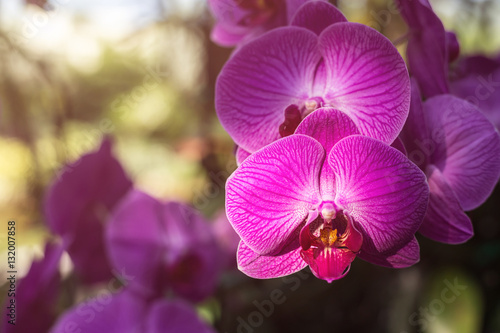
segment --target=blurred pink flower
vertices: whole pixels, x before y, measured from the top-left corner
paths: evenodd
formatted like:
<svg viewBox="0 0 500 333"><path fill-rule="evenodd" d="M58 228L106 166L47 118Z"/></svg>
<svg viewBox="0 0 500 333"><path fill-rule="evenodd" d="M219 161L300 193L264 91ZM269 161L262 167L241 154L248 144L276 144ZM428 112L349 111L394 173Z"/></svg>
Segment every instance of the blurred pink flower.
<svg viewBox="0 0 500 333"><path fill-rule="evenodd" d="M104 227L111 211L122 197L128 192L132 184L119 162L115 159L111 152L111 139L105 139L98 150L83 156L75 162L65 167L63 171L47 191L45 199L45 213L48 225L52 232L62 237L65 249L69 254L73 262L76 272L84 283L92 283L106 281L112 277L111 269L106 255L104 241Z"/></svg>
<svg viewBox="0 0 500 333"><path fill-rule="evenodd" d="M249 41L267 31L277 27L286 25L291 21L299 6L311 0L209 0L209 6L217 22L212 30L211 37L213 41L223 46L235 46Z"/></svg>
<svg viewBox="0 0 500 333"><path fill-rule="evenodd" d="M51 329L49 333L65 333L69 332L90 333L178 333L183 332L214 333L213 329L199 319L197 314L190 304L180 300L152 299L146 299L125 288L115 295L110 295L105 303L97 299L93 299L83 304L77 305L61 316L55 326Z"/></svg>
<svg viewBox="0 0 500 333"><path fill-rule="evenodd" d="M160 295L168 290L172 290L179 295L194 301L199 301L212 294L215 288L220 267L220 257L218 248L210 226L206 220L191 208L183 204L175 202L169 202L163 203L148 195L133 189L123 200L113 213L106 230L106 240L109 256L113 266L118 271L124 271L131 279L129 286L146 297Z"/></svg>

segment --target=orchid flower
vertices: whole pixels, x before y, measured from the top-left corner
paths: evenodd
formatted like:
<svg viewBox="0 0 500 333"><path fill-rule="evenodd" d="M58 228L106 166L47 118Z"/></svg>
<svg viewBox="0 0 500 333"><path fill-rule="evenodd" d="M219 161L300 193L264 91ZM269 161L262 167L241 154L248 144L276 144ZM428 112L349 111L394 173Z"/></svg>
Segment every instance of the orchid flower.
<svg viewBox="0 0 500 333"><path fill-rule="evenodd" d="M412 80L412 103L409 117L401 135L410 159L424 171L428 179L430 190L429 206L420 230L423 235L437 241L454 244L464 242L473 236L473 230L470 219L464 212L478 207L489 197L500 177L500 137L494 127L475 106L457 97L450 95L441 95L430 98L422 104L418 84Z"/></svg>
<svg viewBox="0 0 500 333"><path fill-rule="evenodd" d="M132 186L131 180L127 176L119 162L115 159L111 152L111 143L110 139L105 139L98 151L87 154L75 162L67 166L59 177L49 189L45 199L45 213L48 225L52 232L61 236L66 250L71 258L77 273L84 283L92 283L106 281L113 276L105 250L104 239L104 226L111 211Z"/></svg>
<svg viewBox="0 0 500 333"><path fill-rule="evenodd" d="M49 333L64 333L69 332L92 333L165 333L190 332L211 333L215 331L200 320L192 307L188 304L180 300L146 299L125 288L114 295L108 294L106 298L95 298L80 304L69 310L61 316Z"/></svg>
<svg viewBox="0 0 500 333"><path fill-rule="evenodd" d="M211 37L214 42L223 46L233 46L247 42L257 37L263 33L274 28L287 25L301 5L310 0L209 0L208 4L217 22L212 30Z"/></svg>
<svg viewBox="0 0 500 333"><path fill-rule="evenodd" d="M279 138L292 134L302 119L318 108L324 106L333 107L347 114L353 121L361 134L379 139L390 144L398 135L407 117L410 100L410 83L405 63L392 43L380 33L364 25L346 22L345 16L333 6L325 2L308 2L302 6L295 16L291 26L274 29L240 48L224 66L217 81L215 103L218 116L223 126L246 156Z"/></svg>
<svg viewBox="0 0 500 333"><path fill-rule="evenodd" d="M293 135L281 139L250 155L229 178L226 187L226 209L229 220L241 239L237 255L239 270L254 278L271 278L292 274L308 265L317 277L330 282L346 275L352 262L357 256L374 264L392 267L406 267L419 261L419 247L414 235L419 228L426 210L428 195L428 187L423 173L399 151L376 139L359 135L360 131L352 120L341 111L331 108L320 108L305 118Z"/></svg>
<svg viewBox="0 0 500 333"><path fill-rule="evenodd" d="M147 297L160 294L170 289L174 290L177 294L194 301L198 301L210 295L214 290L219 269L218 262L219 252L213 233L208 223L192 209L185 205L174 202L162 203L144 193L133 189L122 201L111 217L106 232L106 242L110 259L113 266L118 271L124 271L127 275L131 276L129 286L137 292Z"/></svg>

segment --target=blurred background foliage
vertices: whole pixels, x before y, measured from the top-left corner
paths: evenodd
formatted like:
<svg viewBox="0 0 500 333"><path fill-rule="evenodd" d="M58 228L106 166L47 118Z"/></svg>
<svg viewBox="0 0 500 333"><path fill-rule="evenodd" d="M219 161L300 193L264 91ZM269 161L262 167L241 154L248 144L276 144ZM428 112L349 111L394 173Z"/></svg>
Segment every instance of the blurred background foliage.
<svg viewBox="0 0 500 333"><path fill-rule="evenodd" d="M17 220L19 277L26 272L33 258L41 254L44 241L51 237L45 226L43 212L44 191L64 165L97 147L104 136L111 135L115 142L115 153L139 188L160 198L188 201L210 218L224 206L224 181L236 167L233 154L234 145L217 120L213 104L215 79L231 51L214 45L208 38L212 22L204 1L177 0L136 2L134 6L125 6L129 1L111 1L106 6L93 1L30 2L0 0L0 194L0 221ZM235 270L222 275L218 294L200 307L200 313L222 332L245 332L240 320L248 322L258 303L268 299L272 290L281 290L287 302L275 306L273 313L255 328L251 325L249 332L418 332L500 332L500 212L497 205L500 193L498 188L487 203L470 214L475 224L476 235L469 243L456 246L438 244L419 237L422 250L421 263L409 269L393 270L377 267L356 259L348 277L331 285L313 278L310 273L285 279L265 281L251 280ZM447 28L457 33L464 54L484 53L495 54L500 50L500 1L476 0L433 0L432 4ZM340 0L336 3L350 20L367 24L382 32L404 52L406 28L390 0ZM442 300L443 288L457 280L467 287L450 304ZM428 309L432 315L427 317L420 309ZM6 247L1 247L2 258L6 257ZM0 298L6 295L3 286ZM3 270L0 278L5 281Z"/></svg>

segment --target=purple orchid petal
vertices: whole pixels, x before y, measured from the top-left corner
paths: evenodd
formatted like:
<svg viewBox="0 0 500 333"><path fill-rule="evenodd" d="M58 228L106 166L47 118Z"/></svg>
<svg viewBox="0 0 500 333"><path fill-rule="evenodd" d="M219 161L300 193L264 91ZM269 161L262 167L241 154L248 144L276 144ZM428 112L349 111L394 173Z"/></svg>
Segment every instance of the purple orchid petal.
<svg viewBox="0 0 500 333"><path fill-rule="evenodd" d="M314 1L308 0L284 0L286 1L288 22L292 22L292 21L295 16L297 12L305 3L314 2L323 2L328 0L312 0Z"/></svg>
<svg viewBox="0 0 500 333"><path fill-rule="evenodd" d="M347 22L347 20L340 10L327 2L319 1L310 1L301 6L291 22L291 25L307 28L318 35L326 28L334 23L343 22Z"/></svg>
<svg viewBox="0 0 500 333"><path fill-rule="evenodd" d="M248 157L236 171L228 179L226 187L226 209L229 220L242 240L254 251L260 254L277 254L283 247L287 240L307 217L310 209L314 207L319 201L319 174L322 163L325 157L325 153L320 143L309 137L301 135L294 135L282 139L260 150Z"/></svg>
<svg viewBox="0 0 500 333"><path fill-rule="evenodd" d="M328 78L329 72L328 74L329 69L327 68L323 59L322 58L316 69L311 96L324 96L328 90ZM325 106L325 101L320 101L319 107Z"/></svg>
<svg viewBox="0 0 500 333"><path fill-rule="evenodd" d="M446 31L446 44L448 55L448 63L450 63L454 61L459 57L460 53L460 45L457 37L455 33L450 31Z"/></svg>
<svg viewBox="0 0 500 333"><path fill-rule="evenodd" d="M451 95L440 95L427 100L423 107L429 126L432 126L433 140L435 147L432 156L432 163L438 167L454 192L464 210L474 209L483 203L491 193L500 176L500 137L493 126L472 104Z"/></svg>
<svg viewBox="0 0 500 333"><path fill-rule="evenodd" d="M222 124L237 144L249 152L253 152L265 145L279 138L279 126L284 121L284 109L291 104L299 104L307 98L312 86L315 70L320 58L317 48L317 36L312 32L306 29L297 27L288 27L276 29L243 46L226 64L222 70L217 81L216 107L217 113Z"/></svg>
<svg viewBox="0 0 500 333"><path fill-rule="evenodd" d="M420 250L418 242L415 237L412 240L399 249L394 249L390 251L384 252L377 252L377 250L371 251L362 251L358 254L360 258L371 263L386 267L398 268L402 268L411 266L419 262L420 258ZM370 249L374 249L374 247L370 247Z"/></svg>
<svg viewBox="0 0 500 333"><path fill-rule="evenodd" d="M296 245L295 248L286 253L274 256L261 255L255 252L242 241L240 243L237 254L238 265L238 269L242 272L251 277L261 279L266 279L280 277L292 274L306 267L307 263L302 260L300 254L301 249L296 239L295 241Z"/></svg>
<svg viewBox="0 0 500 333"><path fill-rule="evenodd" d="M91 299L80 304L71 309L61 316L55 326L51 329L50 333L64 333L69 332L92 333L144 333L144 319L148 313L146 300L127 290L122 290L118 294L112 295L108 293Z"/></svg>
<svg viewBox="0 0 500 333"><path fill-rule="evenodd" d="M294 134L303 134L312 137L322 144L325 151L330 151L331 149L337 142L346 137L352 135L360 134L354 122L343 112L329 107L324 107L317 110L303 119L303 120L296 130Z"/></svg>
<svg viewBox="0 0 500 333"><path fill-rule="evenodd" d="M219 253L215 240L208 223L186 206L172 202L164 204L149 196L139 191L131 191L116 209L109 222L107 232L108 250L111 262L117 271L125 271L130 280L129 287L147 296L162 292L168 287L172 287L175 292L187 298L197 301L209 295L214 290L218 268Z"/></svg>
<svg viewBox="0 0 500 333"><path fill-rule="evenodd" d="M11 274L7 273L7 285L14 283L16 287L10 289L15 289L15 297L6 297L2 307L3 328L2 332L6 333L25 332L47 332L54 322L56 318L56 308L60 290L61 277L59 271L59 262L64 248L60 245L47 244L45 248L44 259L37 261L33 261L27 275L19 281L9 280ZM10 308L11 304L14 305L12 313ZM12 320L13 324L8 322ZM15 303L11 303L13 299Z"/></svg>
<svg viewBox="0 0 500 333"><path fill-rule="evenodd" d="M458 63L455 78L450 81L450 89L451 93L477 106L484 115L494 124L497 129L500 128L500 112L498 111L500 107L500 95L497 90L500 86L500 61L482 56L473 56L463 59Z"/></svg>
<svg viewBox="0 0 500 333"><path fill-rule="evenodd" d="M430 197L427 212L419 232L425 236L436 241L451 244L457 244L465 242L473 236L473 227L469 217L465 214L456 197L454 192L447 182L442 173L434 166L428 167L428 181L430 189Z"/></svg>
<svg viewBox="0 0 500 333"><path fill-rule="evenodd" d="M103 235L103 223L116 204L130 188L132 184L119 163L111 153L111 140L105 139L98 151L82 156L78 161L66 167L64 171L49 189L45 199L45 213L47 217L47 222L51 230L62 237L67 250L81 279L86 283L93 283L107 280L112 277L110 267L105 253Z"/></svg>
<svg viewBox="0 0 500 333"><path fill-rule="evenodd" d="M213 329L203 322L200 319L192 306L182 301L178 300L169 301L161 300L154 303L150 308L147 315L146 328L144 332L149 333L176 333L185 332L208 333L216 333Z"/></svg>
<svg viewBox="0 0 500 333"><path fill-rule="evenodd" d="M341 139L350 135L360 134L354 123L347 115L340 111L332 108L320 108L305 118L296 130L295 134L303 134L311 137L315 139L323 145L325 151L329 152L334 145ZM335 192L335 176L328 164L324 164L321 171L320 182L321 193L323 200L333 200L333 196Z"/></svg>
<svg viewBox="0 0 500 333"><path fill-rule="evenodd" d="M337 23L324 30L319 38L320 50L324 58L325 64L328 69L328 92L325 97L327 104L346 113L354 122L362 134L390 143L395 139L401 130L407 117L410 103L410 84L405 64L397 50L388 39L373 29L357 23Z"/></svg>
<svg viewBox="0 0 500 333"><path fill-rule="evenodd" d="M420 91L417 81L412 77L411 84L412 89L411 94L411 103L409 116L400 135L400 137L404 143L409 159L424 171L427 166L430 154L428 147L431 144L430 133L429 129L426 123Z"/></svg>
<svg viewBox="0 0 500 333"><path fill-rule="evenodd" d="M375 139L359 136L350 136L338 142L328 155L328 162L337 176L336 181L336 204L357 222L359 229L365 235L362 251L383 253L401 247L413 238L421 223L426 211L429 191L424 174L400 152ZM368 248L368 239L374 243Z"/></svg>
<svg viewBox="0 0 500 333"><path fill-rule="evenodd" d="M448 93L447 75L448 61L447 39L444 27L440 19L434 12L428 0L418 0L412 1L400 0L396 0L397 4L402 16L409 26L409 39L407 49L407 54L410 71L420 84L422 89L423 95L428 98L440 94Z"/></svg>

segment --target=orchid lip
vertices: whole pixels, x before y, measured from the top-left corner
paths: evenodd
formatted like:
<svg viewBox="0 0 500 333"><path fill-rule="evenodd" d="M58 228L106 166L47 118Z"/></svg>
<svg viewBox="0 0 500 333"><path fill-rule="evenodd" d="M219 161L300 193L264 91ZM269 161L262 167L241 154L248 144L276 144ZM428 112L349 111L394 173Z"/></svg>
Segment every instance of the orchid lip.
<svg viewBox="0 0 500 333"><path fill-rule="evenodd" d="M300 235L301 255L302 259L309 265L314 275L329 282L339 279L345 276L349 270L351 262L354 260L361 247L363 238L361 233L354 227L353 222L349 215L340 211L336 211L333 203L329 202L323 202L320 206L321 216L305 226L302 230Z"/></svg>

